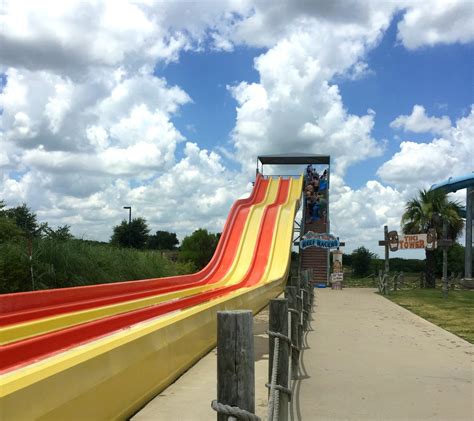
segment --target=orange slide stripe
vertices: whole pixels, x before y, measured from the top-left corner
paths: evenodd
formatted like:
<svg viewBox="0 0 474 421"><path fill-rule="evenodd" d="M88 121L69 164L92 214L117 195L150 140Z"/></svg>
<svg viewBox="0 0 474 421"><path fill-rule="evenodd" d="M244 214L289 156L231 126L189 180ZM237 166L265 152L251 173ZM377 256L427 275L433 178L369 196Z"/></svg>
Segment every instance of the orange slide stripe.
<svg viewBox="0 0 474 421"><path fill-rule="evenodd" d="M203 270L192 275L181 276L138 281L51 290L12 294L6 294L0 297L0 307L2 311L0 318L0 327L39 318L75 311L92 308L178 290L183 288L205 284L213 273L226 271L234 258L251 204L262 202L269 182L259 177L250 198L237 201L238 206L234 206L225 226L221 239L211 261Z"/></svg>

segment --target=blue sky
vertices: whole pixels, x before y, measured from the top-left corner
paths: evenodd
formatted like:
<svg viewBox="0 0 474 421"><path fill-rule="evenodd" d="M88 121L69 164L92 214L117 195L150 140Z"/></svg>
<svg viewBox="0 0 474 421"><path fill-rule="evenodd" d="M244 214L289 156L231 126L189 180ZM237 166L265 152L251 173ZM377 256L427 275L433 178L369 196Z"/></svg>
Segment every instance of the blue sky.
<svg viewBox="0 0 474 421"><path fill-rule="evenodd" d="M196 52L185 52L180 56L179 61L159 66L155 69L155 75L165 77L169 85L177 85L184 89L190 96L194 102L184 106L174 121L179 130L191 141L198 141L202 148L212 149L219 145L224 147L228 145L230 133L235 123L236 113L236 103L227 87L234 85L243 80L250 82L258 82L259 76L254 67L254 58L263 52L260 48L238 47L232 52L223 52L209 51L204 53ZM235 164L230 160L229 165L233 166Z"/></svg>
<svg viewBox="0 0 474 421"><path fill-rule="evenodd" d="M386 151L382 156L372 158L349 168L347 180L350 187L359 188L369 180L375 178L378 167L389 157L398 151L400 140L412 140L418 142L430 142L433 136L428 133L404 133L388 126L400 114L410 115L414 104L423 104L428 114L435 116L447 115L453 121L468 114L473 100L473 70L474 44L439 45L410 51L403 47L397 37L397 26L401 18L400 13L392 20L379 45L367 54L366 61L371 71L357 80L336 76L332 82L338 85L346 108L351 114L364 115L369 108L376 111L375 124L372 134L378 140L387 139ZM260 48L238 47L233 52L183 52L177 62L159 65L155 69L155 75L166 78L168 84L181 86L192 98L193 102L184 106L173 121L182 133L191 141L197 141L202 148L212 149L218 146L229 146L231 132L235 124L236 112L236 102L227 88L242 81L259 82L259 75L254 66L254 59L266 51ZM237 164L232 161L225 161L229 167L235 168ZM182 147L177 151L182 157Z"/></svg>
<svg viewBox="0 0 474 421"><path fill-rule="evenodd" d="M388 126L400 114L410 114L414 104L423 104L430 115L438 116L447 115L453 121L468 114L474 99L474 77L473 67L474 47L472 43L467 45L457 44L428 47L413 51L406 50L397 39L396 26L400 18L392 21L379 46L368 54L367 61L373 73L357 81L343 80L338 83L346 106L351 113L362 114L369 108L376 110L375 126L373 132L375 138L388 140L386 153L382 156L352 167L347 175L351 185L356 188L375 175L377 169L387 157L398 151L399 147L397 136L402 140L413 140L419 142L431 141L432 136L425 133L403 133Z"/></svg>

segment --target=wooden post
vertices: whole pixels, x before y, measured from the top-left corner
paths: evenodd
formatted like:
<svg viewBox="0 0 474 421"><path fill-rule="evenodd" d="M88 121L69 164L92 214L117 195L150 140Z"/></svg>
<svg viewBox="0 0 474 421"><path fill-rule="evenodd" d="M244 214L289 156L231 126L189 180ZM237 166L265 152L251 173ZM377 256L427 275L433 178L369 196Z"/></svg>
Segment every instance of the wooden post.
<svg viewBox="0 0 474 421"><path fill-rule="evenodd" d="M303 301L302 299L303 315L303 329L307 331L308 319L308 304L309 300L307 287L306 283L302 289L302 295Z"/></svg>
<svg viewBox="0 0 474 421"><path fill-rule="evenodd" d="M253 323L252 312L248 310L237 310L217 312L217 399L219 403L232 406L236 406L251 413L255 413L255 385L254 362ZM227 421L228 417L222 414L217 414L217 421Z"/></svg>
<svg viewBox="0 0 474 421"><path fill-rule="evenodd" d="M386 275L388 275L389 271L389 245L388 230L388 226L385 225L384 228L384 239L385 245L384 243L385 251L385 265L384 270Z"/></svg>
<svg viewBox="0 0 474 421"><path fill-rule="evenodd" d="M292 378L295 379L297 375L299 353L297 348L299 347L298 334L299 315L295 313L290 313L291 327L291 337L292 343L295 348L292 348L291 353L291 366ZM288 301L288 305L289 309L297 310L297 291L296 287L290 286L292 287L286 287L285 292L285 296Z"/></svg>
<svg viewBox="0 0 474 421"><path fill-rule="evenodd" d="M286 336L288 335L288 301L285 299L274 299L270 301L269 326L269 330L271 331L280 333ZM277 380L276 384L288 388L288 375L289 353L289 343L280 339L279 341L278 370ZM283 392L279 392L279 421L288 421L288 408L289 396ZM272 364L274 356L274 347L275 339L271 335L269 338L269 358L268 383L271 384L272 372Z"/></svg>
<svg viewBox="0 0 474 421"><path fill-rule="evenodd" d="M302 321L303 315L302 311L303 307L302 295L301 292L302 280L303 279L299 278L297 283L297 287L296 291L297 295L296 300L297 307L295 308L297 309L299 313L298 326L298 345L300 350L303 344L303 326Z"/></svg>

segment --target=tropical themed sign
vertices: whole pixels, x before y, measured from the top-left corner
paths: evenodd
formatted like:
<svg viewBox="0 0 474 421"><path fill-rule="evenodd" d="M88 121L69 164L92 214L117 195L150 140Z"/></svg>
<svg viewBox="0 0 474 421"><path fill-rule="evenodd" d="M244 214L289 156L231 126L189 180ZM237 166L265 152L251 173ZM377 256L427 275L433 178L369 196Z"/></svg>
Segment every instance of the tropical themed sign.
<svg viewBox="0 0 474 421"><path fill-rule="evenodd" d="M427 234L420 234L400 235L395 231L391 231L388 233L389 241L389 246L391 251L403 250L412 249L422 249L433 250L437 247L436 236L436 230L429 230Z"/></svg>
<svg viewBox="0 0 474 421"><path fill-rule="evenodd" d="M309 247L317 247L330 249L339 247L339 241L334 235L326 233L316 233L312 231L308 231L307 233L303 235L302 240L300 243L300 248L305 249Z"/></svg>
<svg viewBox="0 0 474 421"><path fill-rule="evenodd" d="M342 282L343 280L343 272L335 272L331 273L331 282Z"/></svg>
<svg viewBox="0 0 474 421"><path fill-rule="evenodd" d="M332 252L333 262L333 271L331 274L331 283L333 284L337 282L343 282L344 275L343 274L343 269L342 260L343 254L341 251L337 250Z"/></svg>
<svg viewBox="0 0 474 421"><path fill-rule="evenodd" d="M343 271L342 261L343 253L340 251L334 251L333 253L332 251L333 263L333 272L336 273L342 273Z"/></svg>

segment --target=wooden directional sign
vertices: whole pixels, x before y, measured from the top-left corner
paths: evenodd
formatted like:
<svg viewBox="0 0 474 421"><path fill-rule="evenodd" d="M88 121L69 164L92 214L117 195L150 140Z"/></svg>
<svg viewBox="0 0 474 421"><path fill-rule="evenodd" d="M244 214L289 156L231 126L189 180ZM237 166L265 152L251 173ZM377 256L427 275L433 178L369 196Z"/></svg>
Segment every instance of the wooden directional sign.
<svg viewBox="0 0 474 421"><path fill-rule="evenodd" d="M438 246L442 248L444 247L448 247L452 246L453 242L453 240L449 239L440 239L442 240L438 240Z"/></svg>
<svg viewBox="0 0 474 421"><path fill-rule="evenodd" d="M434 250L437 245L446 244L445 246L449 246L453 243L449 239L450 243L444 243L443 240L439 241L436 240L436 233L433 229L427 234L413 234L399 235L394 231L390 231L388 241L383 240L379 240L378 245L383 246L389 245L391 251L403 250L412 249L423 249Z"/></svg>

